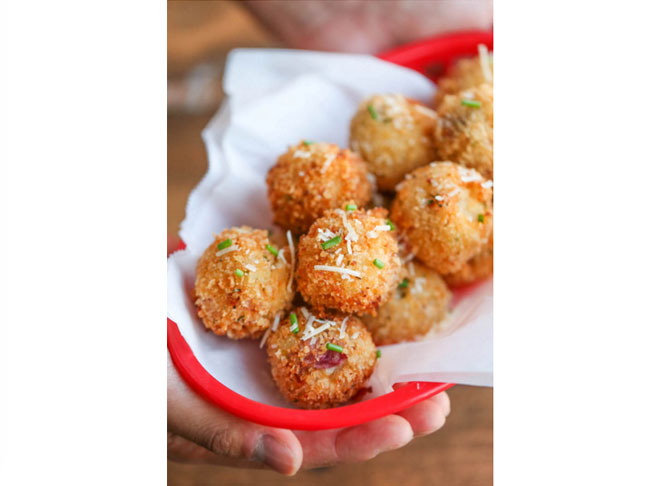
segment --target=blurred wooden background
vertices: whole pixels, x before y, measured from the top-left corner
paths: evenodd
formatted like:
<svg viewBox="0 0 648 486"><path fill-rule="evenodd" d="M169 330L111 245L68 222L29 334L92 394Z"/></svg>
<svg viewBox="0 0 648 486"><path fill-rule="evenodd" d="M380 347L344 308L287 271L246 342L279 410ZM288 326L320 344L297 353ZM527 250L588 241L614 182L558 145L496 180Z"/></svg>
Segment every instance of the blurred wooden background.
<svg viewBox="0 0 648 486"><path fill-rule="evenodd" d="M236 47L268 47L282 45L239 5L229 1L168 1L168 160L167 164L168 180L167 225L169 233L176 233L184 214L184 208L188 193L206 171L207 161L200 133L217 108L221 98L220 81L224 60L228 51ZM296 477L286 478L270 471L242 470L208 466L191 466L168 462L168 485L175 486L231 485L266 484L296 484L310 486L365 484L378 486L402 483L407 485L482 486L492 484L492 389L461 386L449 390L453 409L444 428L432 436L416 439L404 448L384 454L366 463L346 465L298 473Z"/></svg>

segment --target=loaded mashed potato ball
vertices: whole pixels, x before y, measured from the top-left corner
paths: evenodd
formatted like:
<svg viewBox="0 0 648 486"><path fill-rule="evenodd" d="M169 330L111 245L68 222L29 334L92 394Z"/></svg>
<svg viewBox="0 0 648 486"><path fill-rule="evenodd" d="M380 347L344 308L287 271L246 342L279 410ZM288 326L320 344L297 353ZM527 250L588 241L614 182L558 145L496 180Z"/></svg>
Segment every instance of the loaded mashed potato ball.
<svg viewBox="0 0 648 486"><path fill-rule="evenodd" d="M461 270L462 265L479 253L486 245L492 229L492 181L486 180L477 172L451 162L435 162L412 172L399 186L392 208L392 218L398 229L404 233L415 255L427 266L443 275Z"/></svg>
<svg viewBox="0 0 648 486"><path fill-rule="evenodd" d="M361 104L352 120L350 130L350 147L369 163L369 170L376 176L378 189L392 192L395 186L407 173L420 166L435 160L435 152L432 139L432 135L436 122L436 113L421 104L398 94L373 95Z"/></svg>
<svg viewBox="0 0 648 486"><path fill-rule="evenodd" d="M267 177L268 194L274 216L274 222L286 230L290 230L298 235L308 230L313 221L324 214L325 210L340 207L345 201L354 200L361 208L370 200L372 187L368 177L367 165L360 157L348 150L344 150L333 144L304 141L300 144L290 147L286 153L280 156L276 163L269 171Z"/></svg>
<svg viewBox="0 0 648 486"><path fill-rule="evenodd" d="M487 246L475 256L467 262L456 272L444 276L445 281L452 287L457 287L469 284L487 278L493 274L493 234L491 231Z"/></svg>
<svg viewBox="0 0 648 486"><path fill-rule="evenodd" d="M445 96L438 108L438 120L435 130L435 141L440 160L449 160L477 170L487 179L493 179L493 87L489 84L482 84L476 87L462 91L454 95Z"/></svg>
<svg viewBox="0 0 648 486"><path fill-rule="evenodd" d="M327 408L346 403L359 392L373 371L376 361L376 349L370 334L357 317L332 314L311 314L304 306L292 311L281 323L275 332L269 335L266 345L272 376L282 394L288 400L303 408Z"/></svg>
<svg viewBox="0 0 648 486"><path fill-rule="evenodd" d="M396 286L401 265L393 224L386 219L387 211L383 208L377 208L367 211L358 209L355 204L349 203L342 209L329 210L311 226L307 234L303 235L299 240L296 276L298 289L306 302L318 310L326 308L336 309L346 313L373 314L380 304L387 300L391 291Z"/></svg>
<svg viewBox="0 0 648 486"><path fill-rule="evenodd" d="M243 226L226 230L216 236L214 241L204 252L197 264L194 293L198 316L202 319L205 327L220 335L235 339L259 337L270 325L276 314L290 307L294 292L292 281L292 264L291 253L284 249L278 249L269 241L267 230L258 230Z"/></svg>
<svg viewBox="0 0 648 486"><path fill-rule="evenodd" d="M451 295L442 277L433 270L415 262L411 261L402 269L401 279L390 300L380 307L376 316L366 316L361 319L370 331L376 345L384 345L420 339L424 336L434 327L439 325L445 317Z"/></svg>
<svg viewBox="0 0 648 486"><path fill-rule="evenodd" d="M437 82L437 91L434 98L433 105L438 107L445 95L452 94L456 94L461 91L476 87L484 83L493 84L493 60L485 45L481 44L478 47L479 55L473 58L461 59L449 69L448 73Z"/></svg>

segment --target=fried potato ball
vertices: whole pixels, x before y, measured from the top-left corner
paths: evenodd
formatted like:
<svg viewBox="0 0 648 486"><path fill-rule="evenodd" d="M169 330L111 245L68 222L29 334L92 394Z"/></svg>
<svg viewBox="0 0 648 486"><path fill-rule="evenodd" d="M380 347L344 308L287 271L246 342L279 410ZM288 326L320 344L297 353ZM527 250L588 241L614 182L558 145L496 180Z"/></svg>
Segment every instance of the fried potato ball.
<svg viewBox="0 0 648 486"><path fill-rule="evenodd" d="M449 160L477 170L487 179L493 179L493 87L489 84L482 85L460 92L456 95L448 95L444 97L438 108L438 121L434 132L437 149L440 160Z"/></svg>
<svg viewBox="0 0 648 486"><path fill-rule="evenodd" d="M282 321L276 332L270 334L266 346L272 375L279 389L286 399L300 407L313 409L333 407L347 402L359 392L373 371L376 361L376 349L370 334L357 317L334 314L318 314L318 318L303 308L295 309Z"/></svg>
<svg viewBox="0 0 648 486"><path fill-rule="evenodd" d="M378 188L387 191L393 191L395 186L407 173L420 166L435 160L435 151L432 138L436 120L436 114L428 108L399 94L386 94L371 96L361 104L351 122L350 133L350 147L361 155L369 165L369 170L376 176Z"/></svg>
<svg viewBox="0 0 648 486"><path fill-rule="evenodd" d="M376 317L366 316L361 319L370 331L376 345L383 345L416 340L422 338L434 327L442 322L445 317L451 295L442 277L436 272L416 262L410 262L401 272L401 281L389 300L379 308Z"/></svg>
<svg viewBox="0 0 648 486"><path fill-rule="evenodd" d="M197 313L206 327L216 333L234 339L259 337L269 326L277 313L290 307L294 292L291 276L290 252L271 245L267 230L259 230L244 226L225 230L215 237L214 241L204 252L197 264L194 293Z"/></svg>
<svg viewBox="0 0 648 486"><path fill-rule="evenodd" d="M323 215L325 210L340 207L345 201L353 200L362 208L371 198L371 187L367 165L358 155L346 149L340 149L337 145L325 143L313 143L305 141L297 145L290 147L288 151L279 157L276 164L271 168L267 175L268 194L274 216L274 222L286 230L291 230L297 235L307 231L314 220Z"/></svg>
<svg viewBox="0 0 648 486"><path fill-rule="evenodd" d="M361 314L372 313L388 298L391 291L396 286L401 265L396 239L384 208L376 208L367 211L339 209L329 210L310 227L309 231L299 239L296 276L298 289L306 302L320 311L325 308L336 309L343 312ZM354 207L347 204L346 208Z"/></svg>
<svg viewBox="0 0 648 486"><path fill-rule="evenodd" d="M437 86L437 91L434 97L433 106L438 106L446 95L451 94L456 94L462 91L476 87L484 83L493 84L493 62L492 57L488 55L487 50L482 55L471 58L461 59L449 69L447 74L438 81Z"/></svg>
<svg viewBox="0 0 648 486"><path fill-rule="evenodd" d="M487 246L475 256L467 262L456 272L444 276L446 283L452 287L457 287L465 285L487 278L493 274L493 233L491 233Z"/></svg>
<svg viewBox="0 0 648 486"><path fill-rule="evenodd" d="M487 181L477 172L451 162L436 162L413 171L400 185L392 207L391 216L398 229L404 233L414 253L424 264L442 274L446 274L459 271L463 264L476 255L485 247L492 229L492 181Z"/></svg>

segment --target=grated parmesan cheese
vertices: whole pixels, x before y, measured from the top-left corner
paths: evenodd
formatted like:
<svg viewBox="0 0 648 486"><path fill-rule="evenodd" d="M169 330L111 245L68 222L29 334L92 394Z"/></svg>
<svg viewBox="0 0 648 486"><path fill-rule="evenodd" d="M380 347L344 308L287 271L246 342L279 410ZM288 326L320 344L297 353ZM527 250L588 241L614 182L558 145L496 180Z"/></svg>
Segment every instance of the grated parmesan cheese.
<svg viewBox="0 0 648 486"><path fill-rule="evenodd" d="M336 272L341 274L345 274L357 277L358 278L362 278L362 274L360 272L342 267L331 266L327 265L314 265L314 270L319 270L332 272Z"/></svg>
<svg viewBox="0 0 648 486"><path fill-rule="evenodd" d="M339 336L340 338L344 338L346 333L346 328L348 317L347 315L343 320L340 327L340 332Z"/></svg>
<svg viewBox="0 0 648 486"><path fill-rule="evenodd" d="M270 333L271 329L272 328L268 328L265 332L262 338L260 343L259 348L263 348Z"/></svg>
<svg viewBox="0 0 648 486"><path fill-rule="evenodd" d="M291 257L289 283L288 281L287 287L288 291L292 291L292 283L294 274L295 264L295 251L291 233L289 229L286 234L288 240Z"/></svg>
<svg viewBox="0 0 648 486"><path fill-rule="evenodd" d="M272 332L276 332L277 328L278 330L279 321L280 323L281 312L278 312L275 316L271 329L272 329Z"/></svg>
<svg viewBox="0 0 648 486"><path fill-rule="evenodd" d="M391 231L391 227L390 226L385 224L386 225L379 225L377 226L372 230L367 233L367 237L370 238L374 238L378 237L378 232L385 231Z"/></svg>
<svg viewBox="0 0 648 486"><path fill-rule="evenodd" d="M360 333L361 332L357 331L351 336L351 339L355 340L356 339L359 337Z"/></svg>
<svg viewBox="0 0 648 486"><path fill-rule="evenodd" d="M244 267L248 270L252 272L256 272L257 270L258 269L254 266L250 264L245 264Z"/></svg>
<svg viewBox="0 0 648 486"><path fill-rule="evenodd" d="M216 252L215 256L221 256L228 253L239 249L239 247L235 244L224 249L217 252Z"/></svg>
<svg viewBox="0 0 648 486"><path fill-rule="evenodd" d="M479 56L480 64L485 80L492 83L492 73L490 65L490 61L488 53L488 48L483 44L479 44L478 47Z"/></svg>
<svg viewBox="0 0 648 486"><path fill-rule="evenodd" d="M338 266L342 263L343 257L343 255L341 254L339 254L336 260L336 265Z"/></svg>

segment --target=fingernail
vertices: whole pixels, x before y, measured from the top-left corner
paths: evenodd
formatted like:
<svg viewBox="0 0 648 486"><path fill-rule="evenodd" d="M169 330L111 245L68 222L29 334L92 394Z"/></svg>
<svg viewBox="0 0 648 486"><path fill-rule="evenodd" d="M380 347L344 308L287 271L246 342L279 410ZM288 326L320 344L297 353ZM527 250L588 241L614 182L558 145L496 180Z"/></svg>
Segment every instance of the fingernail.
<svg viewBox="0 0 648 486"><path fill-rule="evenodd" d="M290 448L286 446L271 435L264 435L258 442L253 454L253 459L264 463L279 472L285 474L290 474L294 473L294 456Z"/></svg>

